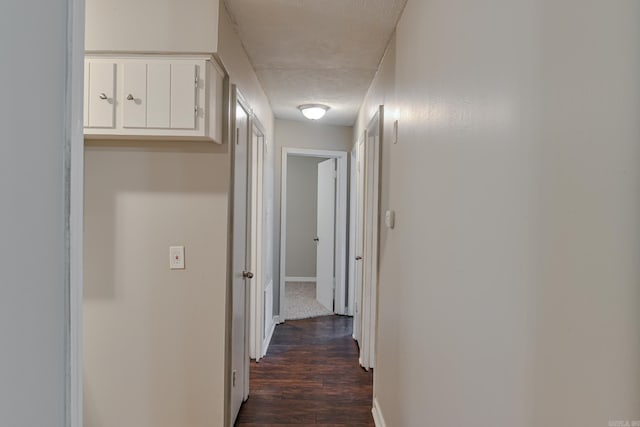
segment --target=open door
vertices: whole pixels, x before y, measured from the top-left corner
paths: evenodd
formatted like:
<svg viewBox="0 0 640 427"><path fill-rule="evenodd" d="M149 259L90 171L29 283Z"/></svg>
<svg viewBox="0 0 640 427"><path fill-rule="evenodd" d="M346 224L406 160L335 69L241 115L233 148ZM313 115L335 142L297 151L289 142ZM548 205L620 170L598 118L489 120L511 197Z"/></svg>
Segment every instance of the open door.
<svg viewBox="0 0 640 427"><path fill-rule="evenodd" d="M317 247L316 274L316 298L324 307L333 312L334 308L334 302L335 272L334 265L335 233L336 167L336 159L328 159L318 164L317 209L317 232L315 240Z"/></svg>
<svg viewBox="0 0 640 427"><path fill-rule="evenodd" d="M248 167L249 155L249 109L241 100L234 86L232 92L232 110L233 198L232 227L233 233L232 242L232 280L231 297L232 301L231 374L230 382L231 392L231 426L235 421L243 401L248 398L248 380L249 370L247 314L248 298L248 282L254 275L246 269L250 262L251 246L250 236L248 231L250 215Z"/></svg>

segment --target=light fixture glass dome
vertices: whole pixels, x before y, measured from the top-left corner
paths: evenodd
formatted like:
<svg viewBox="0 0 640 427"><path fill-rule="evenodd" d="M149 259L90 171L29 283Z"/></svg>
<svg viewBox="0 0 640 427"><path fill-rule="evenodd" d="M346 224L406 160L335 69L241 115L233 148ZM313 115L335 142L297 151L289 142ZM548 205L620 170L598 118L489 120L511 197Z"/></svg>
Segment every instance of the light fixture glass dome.
<svg viewBox="0 0 640 427"><path fill-rule="evenodd" d="M330 108L329 106L321 104L305 104L298 107L302 113L307 119L314 120L318 120L322 118Z"/></svg>

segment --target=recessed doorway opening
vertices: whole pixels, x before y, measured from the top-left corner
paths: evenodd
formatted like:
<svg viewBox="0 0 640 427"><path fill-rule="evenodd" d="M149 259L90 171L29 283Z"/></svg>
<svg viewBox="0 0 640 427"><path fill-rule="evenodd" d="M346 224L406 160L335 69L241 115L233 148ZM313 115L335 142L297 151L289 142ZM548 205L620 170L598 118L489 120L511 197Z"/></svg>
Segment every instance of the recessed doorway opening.
<svg viewBox="0 0 640 427"><path fill-rule="evenodd" d="M350 314L347 274L347 220L348 156L346 151L315 150L291 148L283 148L282 159L281 238L281 254L280 307L284 308L281 320L296 319L333 314Z"/></svg>

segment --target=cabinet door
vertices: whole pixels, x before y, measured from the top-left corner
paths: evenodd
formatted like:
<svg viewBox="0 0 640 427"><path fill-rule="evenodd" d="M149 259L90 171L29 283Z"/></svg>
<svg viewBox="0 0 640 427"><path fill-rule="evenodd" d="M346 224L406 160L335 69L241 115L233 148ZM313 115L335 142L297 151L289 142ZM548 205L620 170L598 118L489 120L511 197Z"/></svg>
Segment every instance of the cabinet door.
<svg viewBox="0 0 640 427"><path fill-rule="evenodd" d="M147 69L147 128L162 128L166 129L170 128L171 100L171 65L167 62L154 62L148 64Z"/></svg>
<svg viewBox="0 0 640 427"><path fill-rule="evenodd" d="M107 62L89 62L89 78L88 109L88 127L105 128L113 128L115 124L115 96L116 64Z"/></svg>
<svg viewBox="0 0 640 427"><path fill-rule="evenodd" d="M197 106L196 101L197 67L195 64L188 64L172 63L171 68L171 129L195 129Z"/></svg>
<svg viewBox="0 0 640 427"><path fill-rule="evenodd" d="M147 95L147 67L146 63L127 62L123 66L123 84L122 101L123 127L128 128L145 128L147 125L146 121Z"/></svg>

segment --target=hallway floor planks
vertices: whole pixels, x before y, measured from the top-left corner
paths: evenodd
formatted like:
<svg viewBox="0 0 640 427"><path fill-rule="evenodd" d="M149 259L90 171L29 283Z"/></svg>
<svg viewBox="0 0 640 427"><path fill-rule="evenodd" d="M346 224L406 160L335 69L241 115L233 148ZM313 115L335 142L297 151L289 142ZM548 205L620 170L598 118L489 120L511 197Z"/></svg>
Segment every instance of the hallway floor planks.
<svg viewBox="0 0 640 427"><path fill-rule="evenodd" d="M267 356L258 363L252 362L250 376L250 397L241 408L235 427L258 426L339 426L362 427L374 426L371 410L372 402L372 372L365 372L358 364L358 349L352 338L352 318L339 316L326 316L315 318L289 321L277 326Z"/></svg>

